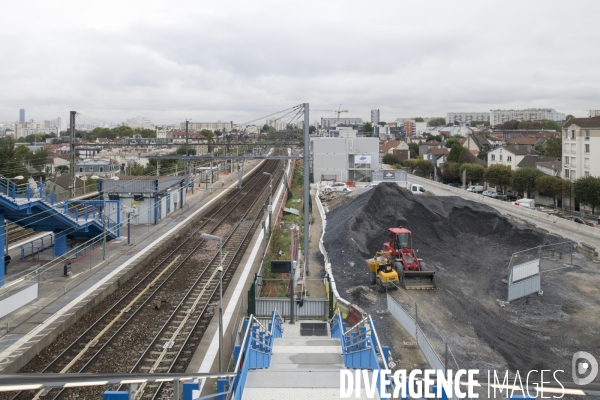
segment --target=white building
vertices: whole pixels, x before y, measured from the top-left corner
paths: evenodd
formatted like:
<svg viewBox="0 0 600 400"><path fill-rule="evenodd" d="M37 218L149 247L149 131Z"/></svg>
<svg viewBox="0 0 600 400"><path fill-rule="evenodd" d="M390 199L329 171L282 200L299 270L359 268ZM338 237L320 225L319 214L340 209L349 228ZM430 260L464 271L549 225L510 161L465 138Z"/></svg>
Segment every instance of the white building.
<svg viewBox="0 0 600 400"><path fill-rule="evenodd" d="M600 110L590 110L589 113L589 117L591 118L595 117L600 116Z"/></svg>
<svg viewBox="0 0 600 400"><path fill-rule="evenodd" d="M488 167L497 164L509 165L513 171L517 170L517 166L527 155L539 155L537 151L531 149L531 146L525 145L505 145L507 146L502 146L489 151L487 155L487 163Z"/></svg>
<svg viewBox="0 0 600 400"><path fill-rule="evenodd" d="M122 124L133 129L149 129L154 130L155 128L154 124L151 123L150 119L148 119L144 117L138 117L132 119L128 119L127 121Z"/></svg>
<svg viewBox="0 0 600 400"><path fill-rule="evenodd" d="M414 125L414 129L416 136L423 136L428 129L427 124L427 122L415 122Z"/></svg>
<svg viewBox="0 0 600 400"><path fill-rule="evenodd" d="M188 130L192 132L200 131L204 129L210 130L214 132L214 131L218 130L222 132L230 132L234 126L233 121L227 122L220 122L222 121L214 122L194 122L188 121ZM180 123L180 129L185 131L186 121Z"/></svg>
<svg viewBox="0 0 600 400"><path fill-rule="evenodd" d="M280 120L282 119L267 119L266 122L267 125L271 127L275 128L276 131L282 131L286 129L286 123L282 121Z"/></svg>
<svg viewBox="0 0 600 400"><path fill-rule="evenodd" d="M41 133L48 134L56 134L58 137L59 129L55 127L45 127L45 122L27 122L23 123L15 123L15 138L19 138L28 136L28 135Z"/></svg>
<svg viewBox="0 0 600 400"><path fill-rule="evenodd" d="M590 118L571 118L563 128L563 155L562 159L563 165L563 178L569 180L573 181L580 177L591 176L600 176L600 116Z"/></svg>
<svg viewBox="0 0 600 400"><path fill-rule="evenodd" d="M380 110L378 109L372 109L371 112L371 123L373 126L376 125L380 122Z"/></svg>
<svg viewBox="0 0 600 400"><path fill-rule="evenodd" d="M380 169L379 155L379 139L374 137L368 138L315 137L311 138L312 168L313 177L314 181L330 180L360 182L366 182L370 181L372 171L376 171Z"/></svg>
<svg viewBox="0 0 600 400"><path fill-rule="evenodd" d="M345 125L349 126L358 125L364 124L362 118L338 118L323 118L322 116L321 121L321 125L320 123L321 128L325 128L334 127L340 125Z"/></svg>
<svg viewBox="0 0 600 400"><path fill-rule="evenodd" d="M509 110L490 110L490 125L493 126L513 120L519 121L540 120L565 121L565 113L560 113L553 109L547 108L539 108L537 109Z"/></svg>
<svg viewBox="0 0 600 400"><path fill-rule="evenodd" d="M473 121L480 122L486 121L490 121L490 112L447 112L446 123L452 123L457 122L461 124L467 124L467 123L471 125Z"/></svg>

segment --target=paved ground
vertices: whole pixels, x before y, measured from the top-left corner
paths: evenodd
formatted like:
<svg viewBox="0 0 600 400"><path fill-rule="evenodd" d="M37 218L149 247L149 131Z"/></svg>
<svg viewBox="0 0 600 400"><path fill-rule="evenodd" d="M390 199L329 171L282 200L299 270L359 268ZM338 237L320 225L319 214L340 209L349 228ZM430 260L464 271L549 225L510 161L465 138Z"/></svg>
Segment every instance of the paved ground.
<svg viewBox="0 0 600 400"><path fill-rule="evenodd" d="M309 254L310 258L309 259L310 274L306 284L309 296L307 297L318 298L326 298L326 293L325 288L322 280L315 280L324 276L324 261L319 248L319 242L322 231L322 222L320 214L316 207L316 202L313 200L316 193L316 188L312 184L310 193L313 198L312 204L314 204L313 210L309 219L310 223Z"/></svg>

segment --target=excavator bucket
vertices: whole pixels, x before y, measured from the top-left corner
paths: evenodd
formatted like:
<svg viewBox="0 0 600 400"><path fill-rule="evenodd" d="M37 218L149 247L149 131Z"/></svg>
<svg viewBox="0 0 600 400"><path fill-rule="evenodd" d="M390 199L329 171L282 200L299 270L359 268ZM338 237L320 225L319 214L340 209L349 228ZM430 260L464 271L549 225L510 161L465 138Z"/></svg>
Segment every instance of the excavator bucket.
<svg viewBox="0 0 600 400"><path fill-rule="evenodd" d="M434 271L401 271L399 275L401 285L407 290L437 289Z"/></svg>

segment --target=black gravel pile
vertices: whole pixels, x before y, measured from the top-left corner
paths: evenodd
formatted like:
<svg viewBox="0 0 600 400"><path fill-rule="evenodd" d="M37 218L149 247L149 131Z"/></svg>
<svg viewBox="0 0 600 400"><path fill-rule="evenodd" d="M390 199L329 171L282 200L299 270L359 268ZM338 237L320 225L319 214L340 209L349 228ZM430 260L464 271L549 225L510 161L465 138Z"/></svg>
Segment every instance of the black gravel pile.
<svg viewBox="0 0 600 400"><path fill-rule="evenodd" d="M412 231L414 247L427 266L427 270L435 271L439 290L403 291L394 292L394 297L408 299L404 304L409 308L415 299L425 313L437 323L463 363L463 368L481 365L482 355L465 339L474 334L483 346L497 353L500 357L489 361L490 365L527 368L533 365L546 365L539 354L551 354L548 347L550 343L541 339L548 336L548 322L565 321L564 306L571 306L568 291L552 290L539 299L523 298L502 306L497 300L505 300L507 293L507 268L512 253L544 244L560 242L564 239L538 232L508 219L491 207L457 197L416 196L392 183L384 183L356 197L354 201L341 205L327 214L327 226L324 243L331 259L333 272L340 294L372 315L378 310L386 309L386 296L379 294L375 300L363 290L347 290L360 285L375 290L369 281L369 271L364 260L383 248L383 242L387 241L389 228L402 226ZM379 325L380 335L392 345L394 338L385 326ZM528 321L525 325L521 317L531 311ZM515 334L528 325L528 332Z"/></svg>

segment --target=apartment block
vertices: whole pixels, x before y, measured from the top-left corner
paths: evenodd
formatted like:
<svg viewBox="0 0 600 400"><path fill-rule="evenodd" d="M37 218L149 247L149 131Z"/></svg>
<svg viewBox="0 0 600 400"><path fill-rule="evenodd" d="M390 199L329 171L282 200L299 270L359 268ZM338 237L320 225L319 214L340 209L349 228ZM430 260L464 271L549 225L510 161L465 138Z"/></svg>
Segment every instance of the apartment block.
<svg viewBox="0 0 600 400"><path fill-rule="evenodd" d="M563 156L562 160L563 164L563 178L574 181L580 177L591 176L600 176L600 116L590 118L571 118L563 128Z"/></svg>
<svg viewBox="0 0 600 400"><path fill-rule="evenodd" d="M452 123L457 122L461 124L472 124L473 121L479 122L490 121L490 112L447 112L446 123Z"/></svg>
<svg viewBox="0 0 600 400"><path fill-rule="evenodd" d="M490 110L490 125L493 126L513 120L519 121L540 120L565 121L565 114L549 108L536 108L538 109L530 108L532 109L512 110Z"/></svg>

